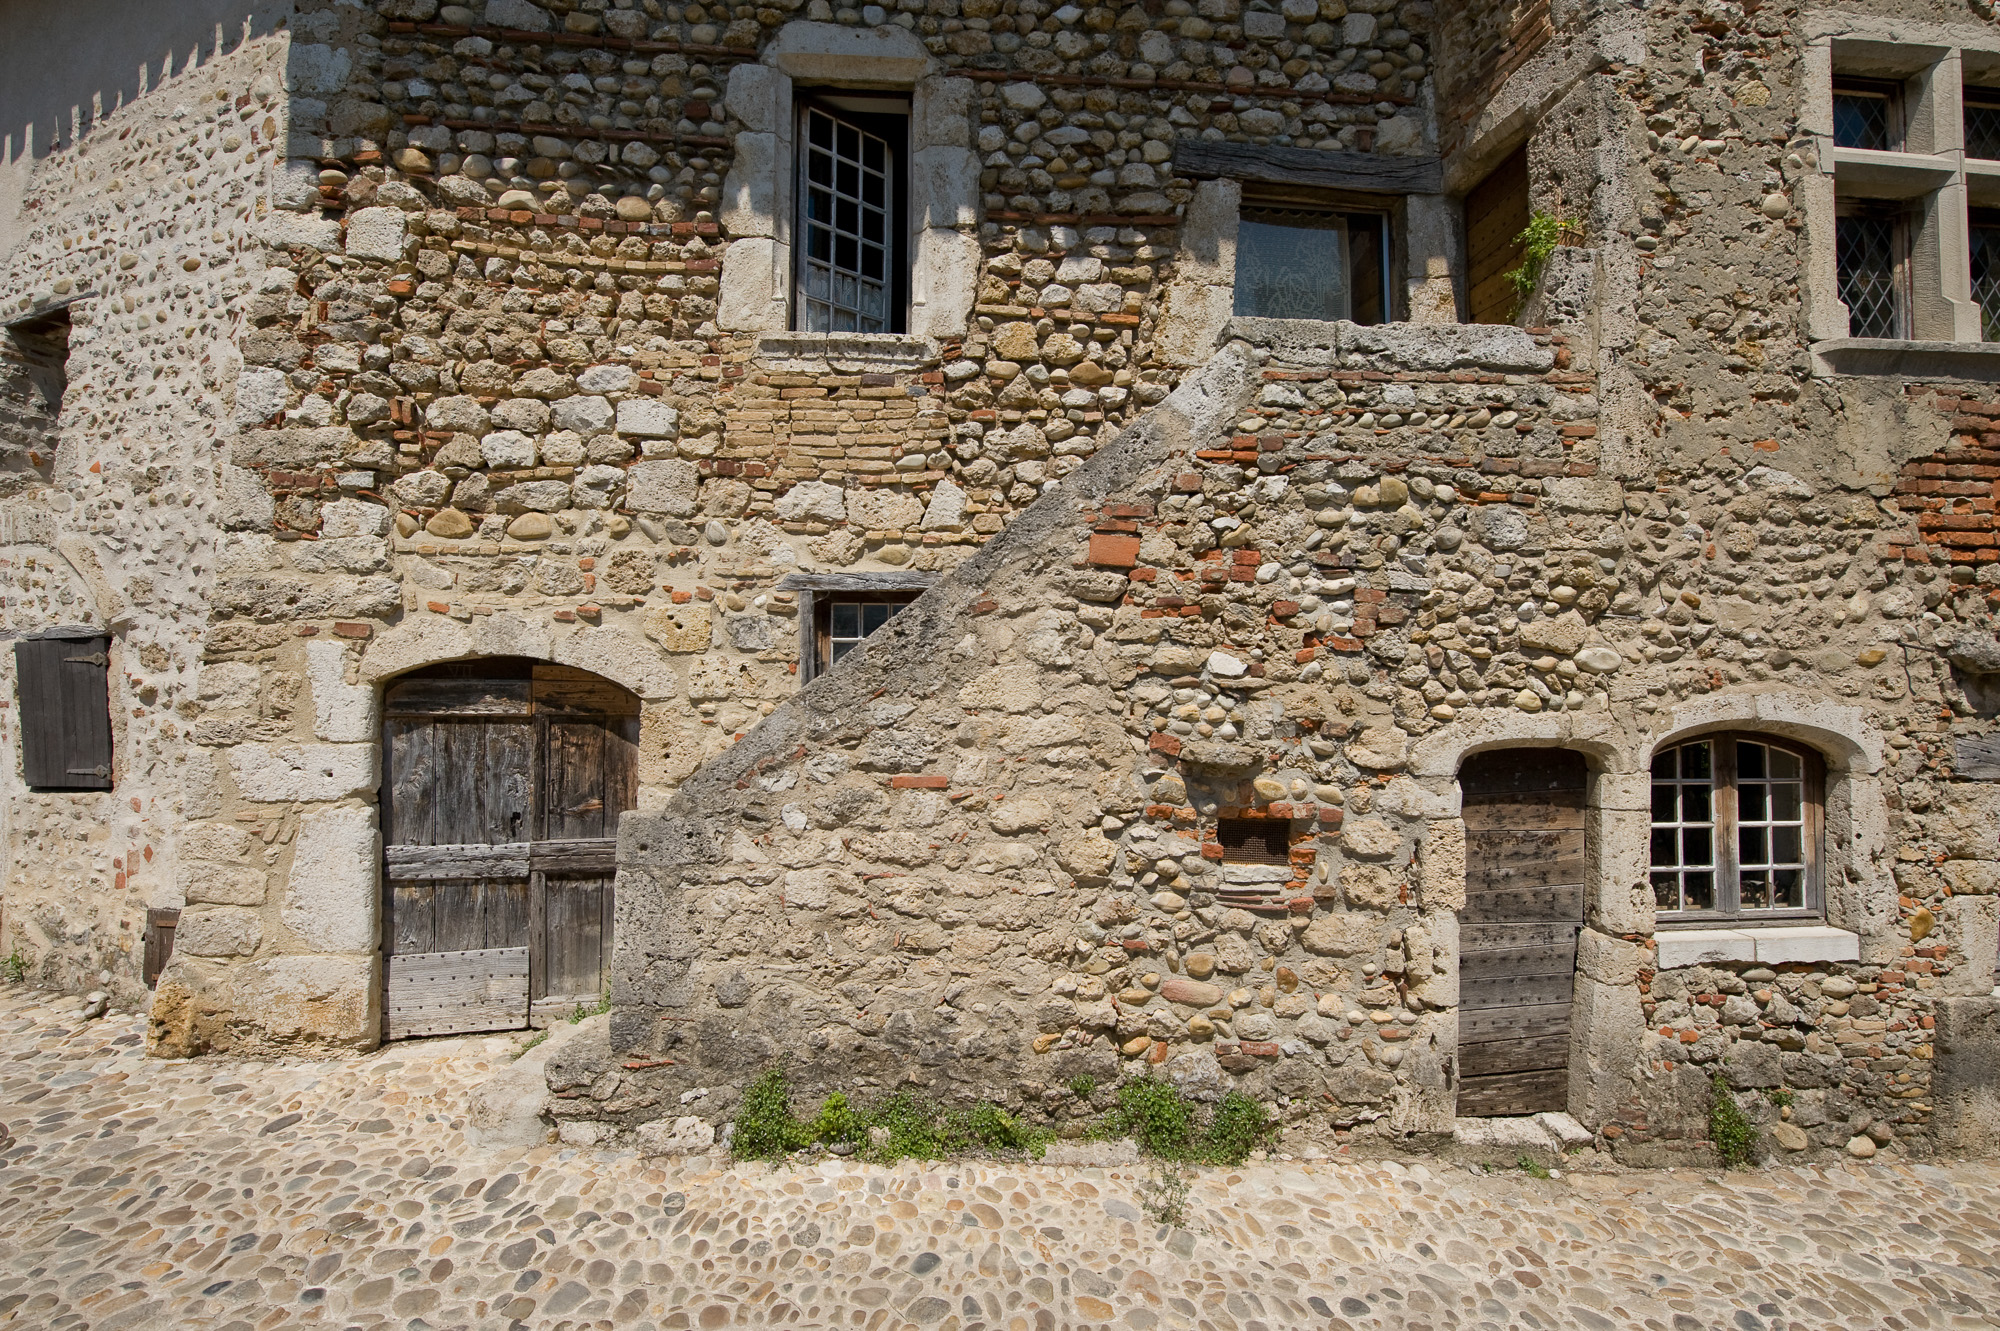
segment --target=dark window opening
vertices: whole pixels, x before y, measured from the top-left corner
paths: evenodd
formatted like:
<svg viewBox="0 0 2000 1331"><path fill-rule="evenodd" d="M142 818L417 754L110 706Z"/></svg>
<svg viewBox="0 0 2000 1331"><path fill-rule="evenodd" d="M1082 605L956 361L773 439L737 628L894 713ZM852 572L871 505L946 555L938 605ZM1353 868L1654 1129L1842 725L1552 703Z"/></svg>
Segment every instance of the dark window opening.
<svg viewBox="0 0 2000 1331"><path fill-rule="evenodd" d="M799 100L797 284L793 324L802 332L900 333L906 330L909 281L906 156L909 113L908 99L874 94L822 92Z"/></svg>
<svg viewBox="0 0 2000 1331"><path fill-rule="evenodd" d="M1836 147L1896 151L1903 149L1902 86L1895 82L1859 79L1836 79L1833 93L1834 139Z"/></svg>
<svg viewBox="0 0 2000 1331"><path fill-rule="evenodd" d="M0 469L15 475L3 478L13 484L0 483L0 493L8 493L33 482L35 472L45 481L58 443L58 420L67 386L67 366L71 329L70 310L66 307L6 326L0 341Z"/></svg>
<svg viewBox="0 0 2000 1331"><path fill-rule="evenodd" d="M1902 208L1856 205L1842 208L1836 219L1836 248L1838 296L1849 308L1849 335L1858 338L1899 338L1908 337L1907 246L1907 221Z"/></svg>
<svg viewBox="0 0 2000 1331"><path fill-rule="evenodd" d="M1652 764L1650 879L1659 913L1678 916L1801 915L1819 910L1818 865L1824 769L1816 754L1750 736L1718 736L1692 742L1658 753Z"/></svg>
<svg viewBox="0 0 2000 1331"><path fill-rule="evenodd" d="M1242 316L1380 324L1392 319L1394 306L1389 280L1391 269L1391 230L1386 213L1353 211L1247 197L1239 214L1233 313Z"/></svg>
<svg viewBox="0 0 2000 1331"><path fill-rule="evenodd" d="M108 636L50 637L18 641L15 646L23 779L31 789L51 791L112 789L112 744L108 684Z"/></svg>
<svg viewBox="0 0 2000 1331"><path fill-rule="evenodd" d="M1222 818L1218 820L1217 839L1223 850L1223 863L1228 864L1267 864L1290 865L1291 823L1289 819L1269 818Z"/></svg>
<svg viewBox="0 0 2000 1331"><path fill-rule="evenodd" d="M807 679L823 672L856 648L898 612L921 594L921 589L898 589L879 592L838 592L817 594L813 599L814 635L814 666Z"/></svg>
<svg viewBox="0 0 2000 1331"><path fill-rule="evenodd" d="M1968 158L2000 161L2000 89L1966 88L1963 100L1963 128L1965 152Z"/></svg>

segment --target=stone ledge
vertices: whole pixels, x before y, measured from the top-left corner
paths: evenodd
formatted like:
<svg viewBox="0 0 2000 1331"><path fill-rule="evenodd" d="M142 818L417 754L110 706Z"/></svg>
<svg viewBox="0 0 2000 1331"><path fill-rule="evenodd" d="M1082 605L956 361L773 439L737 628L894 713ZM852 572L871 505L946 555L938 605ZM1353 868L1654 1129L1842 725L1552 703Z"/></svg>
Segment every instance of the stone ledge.
<svg viewBox="0 0 2000 1331"><path fill-rule="evenodd" d="M1656 935L1658 970L1668 970L1710 962L1759 962L1768 964L1859 961L1859 937L1852 932L1824 925L1716 928L1665 930Z"/></svg>
<svg viewBox="0 0 2000 1331"><path fill-rule="evenodd" d="M763 335L757 340L756 363L761 368L786 372L809 373L884 373L922 370L938 360L938 346L931 338L898 334L839 333L793 333Z"/></svg>
<svg viewBox="0 0 2000 1331"><path fill-rule="evenodd" d="M1845 375L1899 375L1925 379L1954 378L1987 381L2000 380L2000 343L1858 338L1834 338L1811 343L1813 371L1818 378Z"/></svg>

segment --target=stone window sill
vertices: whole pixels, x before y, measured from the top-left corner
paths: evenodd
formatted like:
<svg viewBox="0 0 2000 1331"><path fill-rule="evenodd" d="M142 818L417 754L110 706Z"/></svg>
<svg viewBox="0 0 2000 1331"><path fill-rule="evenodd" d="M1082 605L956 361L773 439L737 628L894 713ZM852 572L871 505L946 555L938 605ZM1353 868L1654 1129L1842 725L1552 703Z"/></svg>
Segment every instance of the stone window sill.
<svg viewBox="0 0 2000 1331"><path fill-rule="evenodd" d="M1815 373L1822 377L1841 375L1901 375L1923 377L1951 377L1984 380L2000 379L2000 343L1858 338L1832 338L1810 344Z"/></svg>
<svg viewBox="0 0 2000 1331"><path fill-rule="evenodd" d="M931 338L896 334L836 333L805 333L793 332L759 337L756 358L763 367L784 372L809 373L887 373L925 369L936 361L939 349Z"/></svg>
<svg viewBox="0 0 2000 1331"><path fill-rule="evenodd" d="M1859 961L1859 936L1849 931L1823 925L1774 925L1743 928L1711 928L1660 930L1655 936L1658 970L1668 970L1711 962L1751 962L1769 964Z"/></svg>

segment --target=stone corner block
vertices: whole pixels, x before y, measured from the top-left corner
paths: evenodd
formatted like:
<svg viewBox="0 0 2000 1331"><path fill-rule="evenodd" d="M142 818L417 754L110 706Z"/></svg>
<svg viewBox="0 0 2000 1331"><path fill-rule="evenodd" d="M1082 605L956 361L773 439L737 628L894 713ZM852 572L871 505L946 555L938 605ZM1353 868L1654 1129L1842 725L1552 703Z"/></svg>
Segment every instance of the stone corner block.
<svg viewBox="0 0 2000 1331"><path fill-rule="evenodd" d="M377 942L377 869L381 851L374 808L365 806L337 808L307 813L299 819L281 919L315 953L363 952Z"/></svg>
<svg viewBox="0 0 2000 1331"><path fill-rule="evenodd" d="M241 797L251 802L272 803L329 801L372 794L378 783L376 746L365 744L281 744L251 743L239 745L227 752Z"/></svg>
<svg viewBox="0 0 2000 1331"><path fill-rule="evenodd" d="M351 256L394 262L402 259L407 233L407 217L400 209L392 207L371 207L361 209L350 215L347 223L346 252Z"/></svg>
<svg viewBox="0 0 2000 1331"><path fill-rule="evenodd" d="M346 682L346 670L352 653L345 644L332 641L315 641L307 645L307 664L314 710L314 734L318 739L338 743L366 743L374 739L379 724L375 690L369 685L351 685Z"/></svg>
<svg viewBox="0 0 2000 1331"><path fill-rule="evenodd" d="M1746 931L1723 929L1690 929L1659 932L1656 937L1657 969L1662 970L1681 968L1714 961L1752 962L1755 958L1755 942Z"/></svg>

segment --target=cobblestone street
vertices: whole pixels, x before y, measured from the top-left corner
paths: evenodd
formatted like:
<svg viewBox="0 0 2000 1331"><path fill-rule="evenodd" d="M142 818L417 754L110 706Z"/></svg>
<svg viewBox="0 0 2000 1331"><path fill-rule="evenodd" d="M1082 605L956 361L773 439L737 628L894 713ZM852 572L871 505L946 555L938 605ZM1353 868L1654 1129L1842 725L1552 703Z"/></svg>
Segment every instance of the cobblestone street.
<svg viewBox="0 0 2000 1331"><path fill-rule="evenodd" d="M1651 1328L1659 1329L2000 1327L2000 1168L1872 1163L1730 1174L1571 1172L1546 1180L1435 1162L1264 1164L1194 1177L1187 1230L1161 1229L1141 1215L1142 1170L964 1165L686 1170L624 1154L541 1147L508 1156L470 1149L461 1130L465 1091L512 1055L513 1037L422 1041L354 1060L279 1064L147 1061L137 1016L81 1020L77 1002L13 990L0 1000L0 1327L96 1328L830 1326L1045 1329L1060 1327Z"/></svg>

